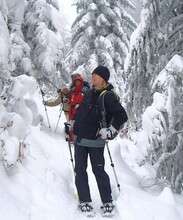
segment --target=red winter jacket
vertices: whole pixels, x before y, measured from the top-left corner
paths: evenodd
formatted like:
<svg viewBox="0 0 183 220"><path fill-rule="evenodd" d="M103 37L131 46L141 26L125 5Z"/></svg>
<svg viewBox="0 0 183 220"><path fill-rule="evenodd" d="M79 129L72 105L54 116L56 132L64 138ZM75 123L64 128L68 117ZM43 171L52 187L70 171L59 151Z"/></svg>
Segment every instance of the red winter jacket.
<svg viewBox="0 0 183 220"><path fill-rule="evenodd" d="M84 83L83 78L81 76L77 76L79 77L76 77L73 84L74 84L74 89L70 94L69 98L69 102L68 102L70 105L71 106L69 112L69 120L73 120L73 119L77 112L77 108L78 108L83 99L83 95L82 90Z"/></svg>

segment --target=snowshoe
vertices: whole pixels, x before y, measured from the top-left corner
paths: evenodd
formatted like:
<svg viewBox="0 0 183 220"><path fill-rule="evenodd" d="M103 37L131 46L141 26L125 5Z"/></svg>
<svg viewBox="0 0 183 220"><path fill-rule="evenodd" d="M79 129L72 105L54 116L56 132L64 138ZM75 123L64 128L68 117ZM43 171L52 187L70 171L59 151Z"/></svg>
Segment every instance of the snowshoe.
<svg viewBox="0 0 183 220"><path fill-rule="evenodd" d="M94 213L93 208L90 202L80 202L79 206L78 207L81 213L83 213L85 216L90 217L94 217L95 215L95 211Z"/></svg>
<svg viewBox="0 0 183 220"><path fill-rule="evenodd" d="M103 203L102 207L101 205L102 215L104 217L110 217L114 216L115 212L115 207L112 202L108 202L110 203Z"/></svg>

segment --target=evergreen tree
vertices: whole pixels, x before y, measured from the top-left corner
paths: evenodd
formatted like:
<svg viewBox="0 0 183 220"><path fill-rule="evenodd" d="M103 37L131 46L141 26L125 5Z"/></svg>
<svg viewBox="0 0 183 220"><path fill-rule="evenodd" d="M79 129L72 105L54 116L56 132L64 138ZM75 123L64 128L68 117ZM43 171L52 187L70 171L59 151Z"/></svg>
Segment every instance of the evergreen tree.
<svg viewBox="0 0 183 220"><path fill-rule="evenodd" d="M154 89L161 92L166 98L166 109L167 115L166 119L167 129L166 136L163 140L162 144L163 143L160 156L156 162L157 172L157 177L160 179L164 179L170 182L172 188L175 192L180 193L183 191L183 184L182 186L183 178L183 160L182 162L183 154L183 107L182 109L183 103L183 93L182 95L183 86L182 81L183 83L183 55L182 57L175 55L169 62L164 70L159 75L156 80L154 84Z"/></svg>
<svg viewBox="0 0 183 220"><path fill-rule="evenodd" d="M42 79L41 83L42 85L47 84L46 88L49 90L56 91L55 88L58 87L68 81L68 77L64 72L64 62L65 50L69 35L67 30L64 25L67 25L68 21L63 17L61 11L58 11L59 8L57 0L44 0L42 1L38 0L26 1L22 0L18 1L14 0L2 0L0 6L0 40L3 46L0 52L0 72L2 79L0 83L0 89L3 89L3 86L10 82L9 76L18 76L24 74L33 76L38 79Z"/></svg>
<svg viewBox="0 0 183 220"><path fill-rule="evenodd" d="M25 37L26 43L27 41L31 49L31 59L34 65L35 69L35 78L41 79L43 83L52 82L49 87L53 87L53 83L57 87L59 87L61 82L61 73L63 69L64 63L64 45L61 34L58 29L56 22L54 22L52 11L58 10L58 6L57 1L35 0L28 0L27 7L25 13L25 20L23 28L23 32Z"/></svg>
<svg viewBox="0 0 183 220"><path fill-rule="evenodd" d="M176 192L180 193L183 189L182 185L183 175L182 171L183 165L182 160L183 144L182 126L183 128L182 113L182 104L183 100L182 91L182 80L183 62L182 58L174 54L183 55L182 35L183 5L180 1L167 0L169 1L143 1L143 8L142 12L141 23L131 37L131 43L130 52L125 62L126 78L126 100L128 113L131 125L135 126L136 130L144 132L146 139L145 146L143 146L137 141L137 146L146 148L147 153L144 157L145 162L149 161L157 170L157 178L168 181ZM157 104L158 100L161 105Z"/></svg>
<svg viewBox="0 0 183 220"><path fill-rule="evenodd" d="M67 71L72 72L74 71L83 73L84 76L89 80L90 80L91 71L98 65L105 65L110 69L111 73L111 81L115 84L117 90L121 92L123 83L123 68L124 60L127 54L129 47L129 42L128 37L123 28L123 24L133 29L136 25L135 21L122 10L122 6L127 6L132 7L132 5L126 1L113 1L105 0L101 1L93 0L79 0L74 2L77 7L78 15L72 27L72 49L69 54L67 60L68 66Z"/></svg>
<svg viewBox="0 0 183 220"><path fill-rule="evenodd" d="M21 0L17 2L15 1L8 1L9 14L7 23L10 36L10 39L11 45L9 57L9 70L11 71L11 75L14 76L18 76L24 74L31 75L32 70L33 72L33 67L30 58L30 49L29 45L25 42L23 34L21 29L23 22L25 4L23 0Z"/></svg>
<svg viewBox="0 0 183 220"><path fill-rule="evenodd" d="M161 15L159 23L159 30L161 30L159 39L158 43L158 47L157 49L159 53L159 55L161 59L161 64L162 62L164 67L168 61L176 54L183 55L183 31L182 27L183 19L183 2L179 0L168 0L169 4L168 5L167 1L165 6L169 5L167 6L169 7L165 7L164 13L162 14Z"/></svg>
<svg viewBox="0 0 183 220"><path fill-rule="evenodd" d="M10 47L9 33L7 25L8 15L8 8L7 4L5 0L2 0L1 4L0 5L0 40L2 47L1 45L0 54L0 92L2 91L3 85L5 81L5 80L9 78L10 74L8 70L8 58Z"/></svg>
<svg viewBox="0 0 183 220"><path fill-rule="evenodd" d="M152 92L151 88L158 73L164 68L167 63L172 57L175 53L182 54L182 30L181 26L182 18L181 4L179 0L175 1L171 0L163 1L147 0L149 1L143 0L143 9L141 13L141 22L138 27L134 32L131 37L131 42L130 51L125 62L126 82L126 98L127 110L129 114L130 123L135 126L137 130L141 127L141 116L147 106L151 105L152 101Z"/></svg>
<svg viewBox="0 0 183 220"><path fill-rule="evenodd" d="M147 153L144 155L143 162L152 164L156 169L157 173L156 175L158 182L165 181L171 183L169 184L175 192L180 193L183 191L182 180L183 182L183 163L182 159L183 155L183 113L182 109L183 103L183 96L182 92L183 86L181 82L183 81L183 57L176 55L168 62L165 68L159 74L155 81L153 86L153 90L156 91L153 96L153 102L151 106L147 107L143 115L142 122L142 127L137 143L140 149L144 148ZM146 141L140 142L141 132Z"/></svg>

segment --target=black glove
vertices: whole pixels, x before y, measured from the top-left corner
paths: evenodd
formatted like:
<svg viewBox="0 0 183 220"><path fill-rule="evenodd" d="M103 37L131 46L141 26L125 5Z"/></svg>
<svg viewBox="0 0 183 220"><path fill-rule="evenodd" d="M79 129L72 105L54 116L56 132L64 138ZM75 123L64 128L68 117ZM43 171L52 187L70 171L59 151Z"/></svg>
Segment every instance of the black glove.
<svg viewBox="0 0 183 220"><path fill-rule="evenodd" d="M65 132L68 136L70 132L73 128L74 124L74 120L69 120L71 121L67 122L64 123L65 127Z"/></svg>

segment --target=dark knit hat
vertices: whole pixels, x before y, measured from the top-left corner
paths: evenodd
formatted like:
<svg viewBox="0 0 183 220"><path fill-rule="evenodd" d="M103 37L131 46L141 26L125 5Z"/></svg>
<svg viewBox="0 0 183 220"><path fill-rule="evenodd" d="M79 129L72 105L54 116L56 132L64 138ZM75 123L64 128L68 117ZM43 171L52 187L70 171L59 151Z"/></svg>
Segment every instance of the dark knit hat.
<svg viewBox="0 0 183 220"><path fill-rule="evenodd" d="M108 68L104 66L99 66L93 70L92 74L94 74L94 73L98 75L102 78L107 82L108 81L110 77L110 73Z"/></svg>

